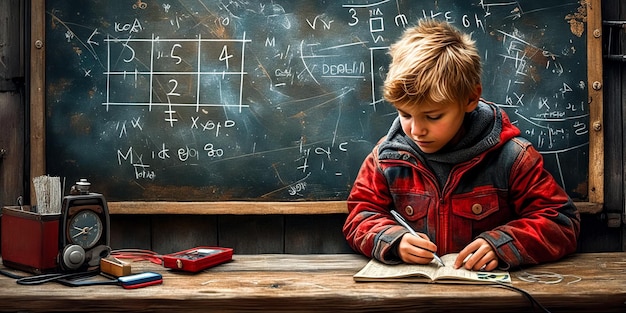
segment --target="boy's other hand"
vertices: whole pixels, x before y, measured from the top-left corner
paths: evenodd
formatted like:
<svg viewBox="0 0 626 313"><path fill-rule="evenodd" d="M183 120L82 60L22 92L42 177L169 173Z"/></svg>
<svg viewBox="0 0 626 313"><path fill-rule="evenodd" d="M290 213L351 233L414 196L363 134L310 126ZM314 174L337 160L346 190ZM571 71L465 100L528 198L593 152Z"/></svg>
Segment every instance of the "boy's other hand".
<svg viewBox="0 0 626 313"><path fill-rule="evenodd" d="M491 271L497 268L498 264L498 258L492 247L483 238L478 238L469 244L462 250L458 254L453 267L457 269L463 266L465 268L469 270L480 271L478 270L487 271Z"/></svg>
<svg viewBox="0 0 626 313"><path fill-rule="evenodd" d="M411 264L428 264L433 260L434 254L437 250L437 246L432 242L430 240L427 235L420 233L419 232L417 237L407 232L401 239L398 249L398 255L403 262Z"/></svg>

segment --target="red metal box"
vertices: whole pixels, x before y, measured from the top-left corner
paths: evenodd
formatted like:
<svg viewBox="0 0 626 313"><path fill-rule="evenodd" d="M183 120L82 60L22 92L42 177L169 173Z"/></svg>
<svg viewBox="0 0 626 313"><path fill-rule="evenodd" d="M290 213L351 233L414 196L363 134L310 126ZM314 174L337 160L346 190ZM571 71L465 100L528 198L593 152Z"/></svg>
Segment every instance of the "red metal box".
<svg viewBox="0 0 626 313"><path fill-rule="evenodd" d="M23 211L20 206L3 207L0 226L1 232L1 241L0 246L3 264L8 267L14 268L33 273L38 274L50 272L57 270L58 241L59 223L60 214L40 214L28 211L29 207L25 206Z"/></svg>
<svg viewBox="0 0 626 313"><path fill-rule="evenodd" d="M163 266L170 269L192 272L197 272L232 260L233 250L232 248L215 247L198 247L191 249L169 254L163 256Z"/></svg>

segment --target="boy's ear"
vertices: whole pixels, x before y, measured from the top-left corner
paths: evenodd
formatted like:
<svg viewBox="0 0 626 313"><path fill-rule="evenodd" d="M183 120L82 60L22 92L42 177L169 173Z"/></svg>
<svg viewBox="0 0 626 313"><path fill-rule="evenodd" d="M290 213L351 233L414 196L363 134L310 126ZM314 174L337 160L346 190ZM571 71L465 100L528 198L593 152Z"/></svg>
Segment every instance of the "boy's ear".
<svg viewBox="0 0 626 313"><path fill-rule="evenodd" d="M470 95L468 99L468 102L465 108L465 112L467 113L471 112L476 109L477 106L482 92L482 86L481 84L477 84L475 89L474 90Z"/></svg>

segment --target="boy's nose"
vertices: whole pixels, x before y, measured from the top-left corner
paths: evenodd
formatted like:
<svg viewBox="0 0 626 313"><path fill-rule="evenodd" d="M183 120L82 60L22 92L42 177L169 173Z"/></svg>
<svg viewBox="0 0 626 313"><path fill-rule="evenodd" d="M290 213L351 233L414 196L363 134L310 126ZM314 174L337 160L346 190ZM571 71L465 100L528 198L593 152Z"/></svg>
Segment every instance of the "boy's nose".
<svg viewBox="0 0 626 313"><path fill-rule="evenodd" d="M427 129L425 127L421 127L419 124L415 123L413 123L412 128L412 135L416 136L415 137L419 136L423 136L427 133Z"/></svg>

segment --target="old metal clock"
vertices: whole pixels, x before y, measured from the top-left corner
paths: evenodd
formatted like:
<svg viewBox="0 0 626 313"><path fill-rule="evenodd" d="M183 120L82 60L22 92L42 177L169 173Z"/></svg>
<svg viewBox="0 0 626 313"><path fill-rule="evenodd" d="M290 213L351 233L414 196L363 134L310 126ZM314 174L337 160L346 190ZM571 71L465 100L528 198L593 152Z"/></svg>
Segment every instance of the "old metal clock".
<svg viewBox="0 0 626 313"><path fill-rule="evenodd" d="M68 231L67 235L70 243L79 245L84 249L92 248L99 240L102 236L103 230L103 224L99 213L91 209L85 209L73 215L69 222Z"/></svg>
<svg viewBox="0 0 626 313"><path fill-rule="evenodd" d="M71 194L63 198L63 203L59 226L59 252L58 263L62 270L75 270L99 266L100 259L107 256L110 252L110 241L109 214L106 201L101 194L89 192L90 183L86 179L82 179L72 187Z"/></svg>

